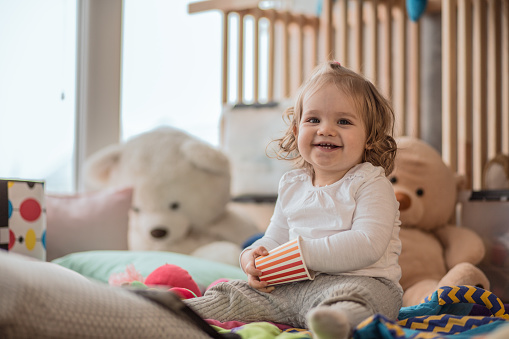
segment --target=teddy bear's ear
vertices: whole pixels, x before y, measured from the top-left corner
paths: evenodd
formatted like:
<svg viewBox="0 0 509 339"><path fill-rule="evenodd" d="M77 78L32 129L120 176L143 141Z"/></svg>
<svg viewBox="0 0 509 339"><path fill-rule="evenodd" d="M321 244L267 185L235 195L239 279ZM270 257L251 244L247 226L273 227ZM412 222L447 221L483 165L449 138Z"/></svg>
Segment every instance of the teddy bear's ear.
<svg viewBox="0 0 509 339"><path fill-rule="evenodd" d="M465 175L463 174L456 173L455 172L454 177L456 184L457 191L465 190L467 187L467 179Z"/></svg>
<svg viewBox="0 0 509 339"><path fill-rule="evenodd" d="M194 140L188 140L181 144L181 152L192 164L201 169L214 174L221 175L229 175L229 162L227 157L221 152L200 141Z"/></svg>
<svg viewBox="0 0 509 339"><path fill-rule="evenodd" d="M488 161L485 166L483 172L483 188L488 190L507 189L509 188L509 155L499 153L493 158Z"/></svg>
<svg viewBox="0 0 509 339"><path fill-rule="evenodd" d="M103 188L110 178L112 172L119 162L122 151L122 145L118 144L114 144L104 148L91 155L85 162L83 173L87 189L96 189Z"/></svg>

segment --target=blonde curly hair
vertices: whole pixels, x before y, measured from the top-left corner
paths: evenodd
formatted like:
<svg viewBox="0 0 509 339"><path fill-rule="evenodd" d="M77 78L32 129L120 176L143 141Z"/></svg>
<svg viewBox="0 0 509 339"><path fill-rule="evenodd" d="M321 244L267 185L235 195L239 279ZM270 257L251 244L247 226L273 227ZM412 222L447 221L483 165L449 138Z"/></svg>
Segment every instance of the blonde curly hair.
<svg viewBox="0 0 509 339"><path fill-rule="evenodd" d="M283 116L289 126L283 137L273 141L277 143L276 154L277 159L291 160L296 162L297 167L313 170L310 164L303 159L298 150L297 139L294 131L298 130L303 108L303 97L307 94L311 95L327 84L335 84L337 88L351 98L353 105L357 108L365 127L367 138L362 162L371 162L374 166L381 166L388 176L393 170L397 147L396 143L393 137L394 125L394 113L390 103L376 88L371 82L362 76L342 66L337 61L328 61L315 68L312 75L300 88L297 94L294 107L286 109Z"/></svg>

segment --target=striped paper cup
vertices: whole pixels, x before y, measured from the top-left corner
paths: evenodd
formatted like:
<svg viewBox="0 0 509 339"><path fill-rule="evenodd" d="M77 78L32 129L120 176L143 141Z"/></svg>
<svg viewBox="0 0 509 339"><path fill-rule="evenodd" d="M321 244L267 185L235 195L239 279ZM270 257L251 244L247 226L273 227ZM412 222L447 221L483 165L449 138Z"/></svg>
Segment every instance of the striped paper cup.
<svg viewBox="0 0 509 339"><path fill-rule="evenodd" d="M299 237L270 251L267 256L261 256L256 258L255 261L256 268L264 272L260 278L261 281L267 281L270 286L304 280L314 280L314 275L310 274L304 262L301 250L300 241L300 237Z"/></svg>

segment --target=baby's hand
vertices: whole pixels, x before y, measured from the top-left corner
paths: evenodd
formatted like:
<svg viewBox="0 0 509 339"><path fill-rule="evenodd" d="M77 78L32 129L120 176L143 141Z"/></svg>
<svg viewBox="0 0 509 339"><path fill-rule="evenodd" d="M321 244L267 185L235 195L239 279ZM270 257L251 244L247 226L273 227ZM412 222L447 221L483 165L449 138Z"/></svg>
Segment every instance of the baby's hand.
<svg viewBox="0 0 509 339"><path fill-rule="evenodd" d="M262 275L262 271L258 270L255 265L255 258L260 257L258 256L268 255L268 251L264 247L260 246L246 251L242 254L241 261L241 265L243 269L248 276L248 282L250 286L262 292L269 293L276 289L272 286L268 287L268 283L264 281L260 281L259 277Z"/></svg>

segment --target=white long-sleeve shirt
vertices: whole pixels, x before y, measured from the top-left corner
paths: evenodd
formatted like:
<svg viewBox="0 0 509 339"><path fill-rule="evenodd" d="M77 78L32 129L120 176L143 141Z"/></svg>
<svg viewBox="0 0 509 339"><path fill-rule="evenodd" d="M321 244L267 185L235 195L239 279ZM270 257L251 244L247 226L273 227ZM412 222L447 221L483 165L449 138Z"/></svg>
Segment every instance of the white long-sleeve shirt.
<svg viewBox="0 0 509 339"><path fill-rule="evenodd" d="M287 172L280 180L277 200L273 216L264 236L249 247L264 246L268 251L301 235L304 260L308 268L317 274L324 273L335 275L345 274L387 278L399 285L401 269L398 263L398 258L401 251L399 210L392 186L381 167L376 167L369 163L362 163L355 166L341 179L333 184L322 187L313 186L311 177L306 170L300 169Z"/></svg>

